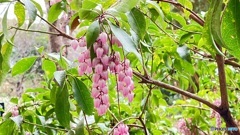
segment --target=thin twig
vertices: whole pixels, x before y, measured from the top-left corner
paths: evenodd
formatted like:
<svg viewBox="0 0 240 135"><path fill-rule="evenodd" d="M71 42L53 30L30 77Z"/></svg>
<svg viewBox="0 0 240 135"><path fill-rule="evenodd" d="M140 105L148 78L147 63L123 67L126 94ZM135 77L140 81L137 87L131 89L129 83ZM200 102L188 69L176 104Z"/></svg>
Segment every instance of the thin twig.
<svg viewBox="0 0 240 135"><path fill-rule="evenodd" d="M140 122L142 124L145 135L148 135L145 123L144 122L142 119L142 118L139 117L138 119Z"/></svg>
<svg viewBox="0 0 240 135"><path fill-rule="evenodd" d="M44 31L34 30L28 29L24 29L12 26L11 28L10 26L10 29L14 29L23 31L32 32L43 33L44 34L55 35L59 36L59 33L48 32Z"/></svg>
<svg viewBox="0 0 240 135"><path fill-rule="evenodd" d="M61 131L68 132L68 130L66 129L58 128L44 125L40 125L40 124L33 123L23 120L23 124L24 123L36 126L41 127L48 128L49 129L53 129L57 131Z"/></svg>
<svg viewBox="0 0 240 135"><path fill-rule="evenodd" d="M115 125L108 134L109 135L110 135L117 126L127 120L134 119L138 119L138 117L130 117L123 119L116 124Z"/></svg>
<svg viewBox="0 0 240 135"><path fill-rule="evenodd" d="M86 125L89 135L91 135L91 131L88 125L87 119L85 113L83 113L85 121L86 121Z"/></svg>
<svg viewBox="0 0 240 135"><path fill-rule="evenodd" d="M118 123L119 121L112 111L109 109L108 110L109 112ZM119 113L119 115L120 115L120 114Z"/></svg>
<svg viewBox="0 0 240 135"><path fill-rule="evenodd" d="M214 110L218 112L220 111L218 107L210 102L198 96L187 91L183 90L179 88L165 83L155 80L151 78L145 78L145 76L135 71L133 71L134 75L136 75L138 77L142 79L141 83L146 83L153 84L160 87L170 90L183 95L187 97L191 98L200 102L208 106Z"/></svg>
<svg viewBox="0 0 240 135"><path fill-rule="evenodd" d="M190 19L191 18L198 23L203 26L204 24L204 20L195 13L195 12L179 3L175 1L169 0L154 0L152 1L163 2L169 3L173 5L182 11L184 10L182 9L184 9L191 13L190 15Z"/></svg>
<svg viewBox="0 0 240 135"><path fill-rule="evenodd" d="M128 127L136 127L144 129L143 128L145 127L135 124L127 124Z"/></svg>
<svg viewBox="0 0 240 135"><path fill-rule="evenodd" d="M177 107L186 107L197 108L198 109L210 111L209 109L205 108L192 105L172 105L174 106L169 106L170 108Z"/></svg>
<svg viewBox="0 0 240 135"><path fill-rule="evenodd" d="M165 22L173 26L174 27L186 32L196 34L200 34L201 35L203 33L192 31L186 30L181 27L178 26L169 21L165 20L164 19Z"/></svg>
<svg viewBox="0 0 240 135"><path fill-rule="evenodd" d="M62 31L52 24L45 19L41 16L37 14L37 16L49 25L53 28L58 32L59 32L59 36L62 36L72 40L77 39L69 35Z"/></svg>
<svg viewBox="0 0 240 135"><path fill-rule="evenodd" d="M62 36L72 40L77 39L67 34L59 29L48 21L40 15L38 14L36 14L40 19L47 23L47 24L53 28L58 32L59 32L59 35L57 36ZM25 4L19 0L16 0L19 2L23 5L25 6Z"/></svg>
<svg viewBox="0 0 240 135"><path fill-rule="evenodd" d="M150 96L151 94L152 89L150 89L146 98L146 100L144 106L140 115L139 116L140 119L144 113L145 110Z"/></svg>
<svg viewBox="0 0 240 135"><path fill-rule="evenodd" d="M162 32L172 39L175 43L179 44L179 42L165 31L153 20L152 19L152 18L147 15L148 14L143 13L146 17L150 19L152 23L158 27Z"/></svg>

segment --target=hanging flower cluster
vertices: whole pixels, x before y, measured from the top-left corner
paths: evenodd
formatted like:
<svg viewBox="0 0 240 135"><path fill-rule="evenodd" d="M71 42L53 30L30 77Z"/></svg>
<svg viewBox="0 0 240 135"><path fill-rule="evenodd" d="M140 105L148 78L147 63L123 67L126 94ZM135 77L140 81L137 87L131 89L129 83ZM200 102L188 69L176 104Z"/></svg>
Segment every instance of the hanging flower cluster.
<svg viewBox="0 0 240 135"><path fill-rule="evenodd" d="M211 114L210 118L214 118L215 116L216 120L216 127L219 128L221 127L221 117L219 113L213 110L211 110ZM220 106L221 105L221 101L222 100L218 99L214 101L214 103L216 106Z"/></svg>
<svg viewBox="0 0 240 135"><path fill-rule="evenodd" d="M19 114L18 106L14 106L12 109L11 114L12 112L12 117L18 116Z"/></svg>
<svg viewBox="0 0 240 135"><path fill-rule="evenodd" d="M79 65L78 70L80 76L93 73L92 76L92 89L91 94L94 99L94 105L99 115L104 115L107 111L110 105L109 103L108 88L107 82L109 78L108 77L109 71L117 76L117 90L122 93L124 97L128 98L129 102L133 101L134 93L133 95L134 84L132 79L133 75L132 69L130 66L130 62L127 58L122 61L121 62L120 53L115 51L110 54L109 50L108 37L106 33L102 31L96 41L93 45L93 50L96 55L91 62L90 50L87 48L85 36L78 40L72 40L70 43L73 49L75 50L79 47L81 47L81 52L78 58ZM117 38L113 36L110 42L111 44L115 44L119 47L123 47Z"/></svg>
<svg viewBox="0 0 240 135"><path fill-rule="evenodd" d="M129 135L129 131L128 133L129 129L128 126L122 123L120 124L119 124L117 128L114 129L113 135Z"/></svg>
<svg viewBox="0 0 240 135"><path fill-rule="evenodd" d="M177 125L176 126L180 134L181 133L185 135L191 135L191 131L190 130L187 126L187 124L185 120L184 119L180 119L177 123Z"/></svg>

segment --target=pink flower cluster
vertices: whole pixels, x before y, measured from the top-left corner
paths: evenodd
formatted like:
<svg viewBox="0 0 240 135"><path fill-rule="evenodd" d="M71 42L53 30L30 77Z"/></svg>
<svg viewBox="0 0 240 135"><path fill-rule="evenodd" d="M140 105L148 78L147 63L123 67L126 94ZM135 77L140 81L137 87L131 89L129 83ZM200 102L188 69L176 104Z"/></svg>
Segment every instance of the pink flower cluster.
<svg viewBox="0 0 240 135"><path fill-rule="evenodd" d="M94 73L92 78L93 82L92 89L92 96L94 99L94 106L97 110L99 115L102 115L106 113L109 106L108 88L107 84L108 76L108 63L109 59L108 54L109 49L107 43L107 37L106 33L102 33L98 36L100 37L96 40L98 41L94 43L94 52L96 53L96 57L94 58L92 62L92 66L94 69Z"/></svg>
<svg viewBox="0 0 240 135"><path fill-rule="evenodd" d="M128 126L122 123L120 124L119 124L117 128L114 129L113 135L129 135L129 131L128 133L129 129Z"/></svg>
<svg viewBox="0 0 240 135"><path fill-rule="evenodd" d="M216 120L216 127L219 128L221 127L221 117L219 113L213 110L212 109L210 118L214 118L215 116ZM216 106L220 106L221 105L221 101L222 100L218 99L214 101L214 103Z"/></svg>
<svg viewBox="0 0 240 135"><path fill-rule="evenodd" d="M84 74L88 74L92 73L93 70L94 72L92 78L93 82L92 87L92 94L91 94L94 99L94 106L97 110L99 115L102 115L106 113L110 105L109 103L108 88L107 82L108 80L108 72L109 70L116 75L117 75L117 88L123 95L123 96L128 98L129 102L133 101L134 93L133 95L134 84L132 80L133 74L132 69L130 66L130 61L126 58L122 63L119 52L112 52L112 56L109 56L109 46L107 42L108 38L107 34L103 32L102 32L97 39L93 46L94 53L96 54L96 57L91 61L89 48L88 50L86 46L86 41L85 37L82 38L78 40L72 40L70 44L75 51L78 47L81 47L81 52L78 58L79 66L78 71L80 76ZM111 41L112 43L117 45L120 47L122 46L120 42L118 41L116 37L113 37Z"/></svg>
<svg viewBox="0 0 240 135"><path fill-rule="evenodd" d="M12 109L11 114L12 112L12 117L18 116L19 114L18 106L14 106Z"/></svg>
<svg viewBox="0 0 240 135"><path fill-rule="evenodd" d="M72 40L70 43L70 44L75 51L78 47L81 47L81 51L82 51L78 57L79 67L78 66L78 71L79 75L88 74L92 73L92 67L90 55L90 51L87 48L86 44L86 40L84 37L80 39L78 40L80 41L76 40Z"/></svg>
<svg viewBox="0 0 240 135"><path fill-rule="evenodd" d="M187 126L186 121L184 119L180 119L177 123L177 125L176 125L179 132L185 135L191 135L191 131L190 130Z"/></svg>
<svg viewBox="0 0 240 135"><path fill-rule="evenodd" d="M127 59L125 59L121 64L120 59L120 54L117 52L115 52L113 56L110 59L110 71L116 74L117 74L118 81L117 84L117 88L123 95L123 96L128 98L129 102L131 102L132 101L134 96L133 92L132 92L134 88L134 84L132 80L133 75L132 68L130 66L130 61Z"/></svg>

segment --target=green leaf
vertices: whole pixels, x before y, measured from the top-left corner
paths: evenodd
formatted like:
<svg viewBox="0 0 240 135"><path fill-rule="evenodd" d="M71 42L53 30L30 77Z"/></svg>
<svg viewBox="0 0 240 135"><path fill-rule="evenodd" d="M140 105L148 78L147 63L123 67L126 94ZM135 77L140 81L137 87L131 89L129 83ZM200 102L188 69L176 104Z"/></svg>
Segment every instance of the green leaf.
<svg viewBox="0 0 240 135"><path fill-rule="evenodd" d="M41 5L34 0L31 0L32 2L38 10L41 16L43 16L43 11Z"/></svg>
<svg viewBox="0 0 240 135"><path fill-rule="evenodd" d="M52 78L54 73L56 70L56 66L54 62L53 61L44 59L42 64L42 68L44 71L47 77L50 79Z"/></svg>
<svg viewBox="0 0 240 135"><path fill-rule="evenodd" d="M159 5L156 1L145 1L150 5L157 11L161 18L164 18L164 15L162 10Z"/></svg>
<svg viewBox="0 0 240 135"><path fill-rule="evenodd" d="M11 98L10 102L16 104L18 104L18 98Z"/></svg>
<svg viewBox="0 0 240 135"><path fill-rule="evenodd" d="M185 18L181 15L177 13L171 12L170 14L169 12L169 17L170 15L172 20L173 19L178 22L180 23L180 25L185 26L186 26L186 22Z"/></svg>
<svg viewBox="0 0 240 135"><path fill-rule="evenodd" d="M60 68L67 69L68 65L72 64L71 63L66 57L62 56L62 54L56 53L48 53L47 55L57 60L58 60L58 64L62 67Z"/></svg>
<svg viewBox="0 0 240 135"><path fill-rule="evenodd" d="M131 27L135 33L137 33L141 40L143 38L146 32L146 23L143 13L136 8L134 8L129 12L128 16L128 20L130 24Z"/></svg>
<svg viewBox="0 0 240 135"><path fill-rule="evenodd" d="M68 92L67 85L65 84L61 87L59 87L59 89L57 93L55 107L56 116L61 125L68 128L70 127L70 105L68 99L69 94Z"/></svg>
<svg viewBox="0 0 240 135"><path fill-rule="evenodd" d="M73 79L72 88L74 93L74 97L78 104L80 106L84 113L88 114L86 115L91 115L93 111L93 100L91 96L90 92L87 87L82 81L75 77Z"/></svg>
<svg viewBox="0 0 240 135"><path fill-rule="evenodd" d="M57 71L55 72L54 73L54 77L57 82L59 85L60 86L62 86L64 83L66 76L66 72L64 71Z"/></svg>
<svg viewBox="0 0 240 135"><path fill-rule="evenodd" d="M19 61L13 66L12 71L12 76L13 76L24 73L25 72L29 70L33 65L38 57L34 56L32 56L30 57L24 58Z"/></svg>
<svg viewBox="0 0 240 135"><path fill-rule="evenodd" d="M2 28L4 36L7 37L8 35L8 31L7 22L7 18L9 6L8 7L5 12L2 20Z"/></svg>
<svg viewBox="0 0 240 135"><path fill-rule="evenodd" d="M82 5L82 0L72 0L70 4L71 9L74 10L78 11L80 7L81 9Z"/></svg>
<svg viewBox="0 0 240 135"><path fill-rule="evenodd" d="M37 10L34 4L29 0L24 0L23 3L24 3L26 8L28 12L29 18L29 20L28 29L31 25L35 20L37 15Z"/></svg>
<svg viewBox="0 0 240 135"><path fill-rule="evenodd" d="M119 2L114 5L117 5L113 7L113 9L118 11L121 12L125 13L129 11L137 5L140 0L130 0L132 1L126 0L122 0L120 1L116 1Z"/></svg>
<svg viewBox="0 0 240 135"><path fill-rule="evenodd" d="M240 43L240 18L238 13L240 13L240 1L238 0L230 0L223 14L222 20L222 24L221 29L222 37L229 52L233 55L239 59L240 59L240 49L239 51Z"/></svg>
<svg viewBox="0 0 240 135"><path fill-rule="evenodd" d="M135 44L131 37L123 30L120 28L112 24L110 24L111 29L113 33L121 43L123 46L124 50L128 51L126 52L131 52L135 54L140 61L142 61L141 55L138 52Z"/></svg>
<svg viewBox="0 0 240 135"><path fill-rule="evenodd" d="M95 42L99 35L100 31L100 26L98 20L97 20L93 22L89 27L86 34L87 46L88 48L93 45L94 41Z"/></svg>
<svg viewBox="0 0 240 135"><path fill-rule="evenodd" d="M48 14L48 21L51 23L55 22L58 18L58 17L62 12L63 11L61 2L59 2L55 4L50 7Z"/></svg>
<svg viewBox="0 0 240 135"><path fill-rule="evenodd" d="M0 0L0 3L6 2L10 2L10 0Z"/></svg>
<svg viewBox="0 0 240 135"><path fill-rule="evenodd" d="M98 4L94 2L89 0L84 0L82 3L82 8L85 9L92 9L96 7L97 5Z"/></svg>
<svg viewBox="0 0 240 135"><path fill-rule="evenodd" d="M193 9L193 6L191 0L178 0L178 2L182 4L183 5L185 5L183 6L191 10ZM188 17L190 14L190 12L185 9L184 10L184 14Z"/></svg>
<svg viewBox="0 0 240 135"><path fill-rule="evenodd" d="M16 15L18 22L18 27L22 26L25 20L25 9L23 5L19 2L15 2L17 3L14 5L14 14Z"/></svg>
<svg viewBox="0 0 240 135"><path fill-rule="evenodd" d="M10 58L10 56L12 52L13 44L12 46L11 42L8 42L3 45L1 45L1 49L2 61L0 61L0 66L1 64L0 69L0 85L1 83L5 77L8 72L10 68L9 62Z"/></svg>
<svg viewBox="0 0 240 135"><path fill-rule="evenodd" d="M226 47L224 42L222 38L221 31L221 16L222 10L223 0L216 0L211 2L213 3L211 4L214 4L213 7L212 19L211 24L211 29L212 35L217 44L223 47Z"/></svg>
<svg viewBox="0 0 240 135"><path fill-rule="evenodd" d="M7 119L7 120L1 123L0 126L0 135L14 135L14 133L17 127L15 123L13 123L15 122L10 119Z"/></svg>
<svg viewBox="0 0 240 135"><path fill-rule="evenodd" d="M99 15L96 11L88 9L80 9L79 12L79 16L81 20L93 20Z"/></svg>

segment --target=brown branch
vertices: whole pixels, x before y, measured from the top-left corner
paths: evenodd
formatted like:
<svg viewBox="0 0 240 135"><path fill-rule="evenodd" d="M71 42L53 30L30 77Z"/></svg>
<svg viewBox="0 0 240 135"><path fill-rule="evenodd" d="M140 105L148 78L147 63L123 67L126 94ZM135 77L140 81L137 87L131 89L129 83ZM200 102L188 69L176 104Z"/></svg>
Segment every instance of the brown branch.
<svg viewBox="0 0 240 135"><path fill-rule="evenodd" d="M11 26L10 29L14 29L28 32L35 32L44 34L55 35L60 36L60 34L58 33L49 32L36 30L26 29L19 28L17 27Z"/></svg>
<svg viewBox="0 0 240 135"><path fill-rule="evenodd" d="M240 68L240 64L239 64L234 61L236 59L234 58L230 58L225 60L224 59L224 64L229 65L233 67ZM192 51L196 54L197 54L205 58L209 58L212 62L213 61L213 57L210 55L206 54L202 54L197 51L198 50L190 49Z"/></svg>
<svg viewBox="0 0 240 135"><path fill-rule="evenodd" d="M151 78L147 78L143 75L137 72L133 71L134 75L135 75L141 79L142 79L142 83L146 83L151 84L167 89L183 95L190 98L194 99L206 105L214 110L218 112L220 111L218 107L210 102L209 102L206 100L198 96L187 91L185 91L181 89L171 85L155 80L154 80Z"/></svg>
<svg viewBox="0 0 240 135"><path fill-rule="evenodd" d="M143 119L139 117L138 119L140 122L142 124L145 135L148 135L147 129L145 124L143 120L141 120Z"/></svg>
<svg viewBox="0 0 240 135"><path fill-rule="evenodd" d="M76 39L75 38L67 34L59 29L48 21L40 15L38 14L36 14L39 18L45 22L50 26L56 30L59 34L58 36L62 36L72 40ZM16 0L19 2L23 5L25 6L25 4L19 0Z"/></svg>
<svg viewBox="0 0 240 135"><path fill-rule="evenodd" d="M227 109L229 108L228 99L227 91L226 82L226 78L224 66L224 60L223 56L219 55L221 54L216 54L216 60L218 68L218 72L220 85L221 103L220 109L221 108ZM219 49L221 49L220 46Z"/></svg>
<svg viewBox="0 0 240 135"><path fill-rule="evenodd" d="M224 61L224 64L233 66L234 67L240 68L240 65L237 63L233 61L227 59L227 60Z"/></svg>
<svg viewBox="0 0 240 135"><path fill-rule="evenodd" d="M179 3L175 1L171 0L154 0L152 1L162 2L169 3L173 5L178 9L181 11L185 11L182 9L184 9L191 13L190 16L190 18L197 22L198 23L203 26L204 24L204 20L195 13L195 12Z"/></svg>
<svg viewBox="0 0 240 135"><path fill-rule="evenodd" d="M52 24L45 19L41 16L37 14L37 16L45 22L50 26L56 30L58 33L59 31L59 35L57 36L62 36L72 40L76 39L75 38L69 35L62 31Z"/></svg>

